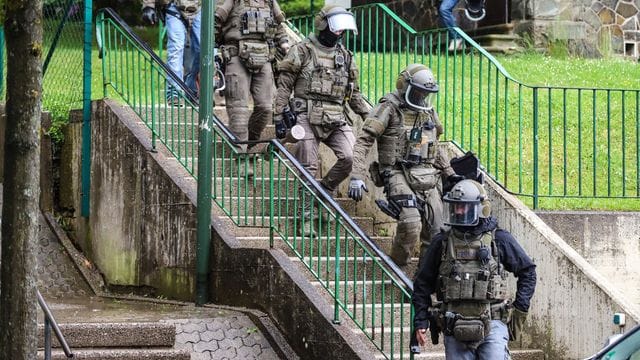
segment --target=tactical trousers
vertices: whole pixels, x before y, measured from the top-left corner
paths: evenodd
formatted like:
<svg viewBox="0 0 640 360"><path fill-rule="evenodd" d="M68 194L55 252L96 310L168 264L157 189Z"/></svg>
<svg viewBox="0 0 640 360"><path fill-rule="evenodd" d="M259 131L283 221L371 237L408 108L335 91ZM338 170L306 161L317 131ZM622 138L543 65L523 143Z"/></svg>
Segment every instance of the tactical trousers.
<svg viewBox="0 0 640 360"><path fill-rule="evenodd" d="M272 122L273 102L273 75L271 63L267 62L259 72L252 73L248 71L238 56L232 56L226 64L225 76L226 80L225 98L230 130L242 141L253 140L259 140L261 135L267 124ZM253 113L248 109L250 95L253 100ZM247 149L246 145L241 147L244 153Z"/></svg>
<svg viewBox="0 0 640 360"><path fill-rule="evenodd" d="M392 243L391 258L397 265L402 266L406 265L414 254L416 245L420 240L420 259L422 259L434 235L438 233L443 226L443 208L438 186L419 195L427 202L424 208L424 216L421 216L419 209L415 207L402 207L397 225L396 234ZM399 195L416 195L409 185L402 170L393 170L388 180L389 186L389 190L387 194L388 201L391 202L391 197Z"/></svg>
<svg viewBox="0 0 640 360"><path fill-rule="evenodd" d="M321 142L328 146L334 153L337 158L336 162L323 178L321 182L324 187L330 191L333 192L343 180L347 178L351 172L353 163L353 148L355 144L355 138L350 125L344 125L334 130L325 139L320 139L316 137L311 124L309 123L307 114L303 112L298 114L297 123L303 127L305 131L305 138L296 144L296 157L307 170L315 177L318 169L319 146Z"/></svg>

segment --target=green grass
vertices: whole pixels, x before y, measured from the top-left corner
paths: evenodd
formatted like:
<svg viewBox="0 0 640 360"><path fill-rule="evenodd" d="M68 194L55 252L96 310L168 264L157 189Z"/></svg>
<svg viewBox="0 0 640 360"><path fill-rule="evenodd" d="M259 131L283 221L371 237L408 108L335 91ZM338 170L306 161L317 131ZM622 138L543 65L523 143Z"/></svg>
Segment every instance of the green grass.
<svg viewBox="0 0 640 360"><path fill-rule="evenodd" d="M432 68L441 88L436 106L446 129L444 138L477 153L488 172L511 192L519 194L527 204L532 205L531 195L534 191L534 154L538 157L536 175L540 208L575 209L640 210L638 195L640 179L638 165L639 94L633 91L615 92L539 89L533 87L558 86L627 89L640 89L640 68L633 62L611 58L598 60L571 58L555 58L533 53L497 57L506 70L521 83L508 80L498 73L497 68L478 52L453 55L432 50L418 57L405 53L376 54L357 52L356 60L361 70L361 89L373 102L394 87L398 72L410 62L423 62ZM81 81L81 77L63 65L60 73L50 72L46 81L64 86L46 86L45 96L81 105ZM102 97L101 62L93 51L93 99ZM124 71L119 81L135 81L127 86L131 89L146 67ZM63 46L60 54L65 58L81 59L81 50ZM533 131L534 126L533 97L535 90L538 96L537 132ZM56 124L63 124L67 119L56 117ZM630 200L621 198L635 196Z"/></svg>

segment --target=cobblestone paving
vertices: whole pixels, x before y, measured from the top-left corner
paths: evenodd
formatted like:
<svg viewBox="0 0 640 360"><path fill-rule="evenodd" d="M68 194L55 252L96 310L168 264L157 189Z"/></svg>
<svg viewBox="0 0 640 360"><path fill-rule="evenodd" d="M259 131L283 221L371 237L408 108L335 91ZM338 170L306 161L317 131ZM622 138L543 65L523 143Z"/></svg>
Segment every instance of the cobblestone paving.
<svg viewBox="0 0 640 360"><path fill-rule="evenodd" d="M248 316L241 312L227 309L206 308L190 306L157 305L137 302L128 306L126 301L106 299L96 297L42 216L40 216L40 232L37 249L38 276L37 283L38 288L49 304L59 322L105 322L140 321L164 321L176 324L176 339L175 348L191 350L191 360L217 359L251 359L270 360L279 358L269 343Z"/></svg>
<svg viewBox="0 0 640 360"><path fill-rule="evenodd" d="M191 360L228 359L260 359L267 360L279 358L253 322L246 315L233 315L220 318L187 319L166 320L176 325L176 349L186 349L192 352Z"/></svg>

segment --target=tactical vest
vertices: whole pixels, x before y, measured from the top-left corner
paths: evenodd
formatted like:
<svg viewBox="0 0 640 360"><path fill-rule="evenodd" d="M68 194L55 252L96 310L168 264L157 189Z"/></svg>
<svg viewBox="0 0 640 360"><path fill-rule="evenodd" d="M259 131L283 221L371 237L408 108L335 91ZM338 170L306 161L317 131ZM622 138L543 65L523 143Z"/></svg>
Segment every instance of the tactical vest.
<svg viewBox="0 0 640 360"><path fill-rule="evenodd" d="M443 302L442 313L448 312L460 315L466 319L479 319L485 321L492 320L491 304L501 302L506 299L506 274L500 261L497 248L493 240L494 232L488 232L477 235L473 235L452 229L448 234L448 238L444 241L438 280L438 296Z"/></svg>
<svg viewBox="0 0 640 360"><path fill-rule="evenodd" d="M310 39L306 38L303 42L306 51L311 60L301 72L301 75L295 85L294 94L295 97L304 99L326 101L342 105L351 86L349 79L351 60L351 55L342 44L332 48L321 48L312 44Z"/></svg>
<svg viewBox="0 0 640 360"><path fill-rule="evenodd" d="M396 116L392 116L386 130L378 139L378 145L379 161L381 166L390 167L405 161L413 161L416 165L430 163L433 159L435 155L435 147L437 143L437 130L436 125L432 111L416 112L410 110L402 105L401 101L393 93L385 95L380 102L390 102L396 110Z"/></svg>
<svg viewBox="0 0 640 360"><path fill-rule="evenodd" d="M225 26L225 41L257 40L262 41L273 40L275 36L278 24L275 19L273 8L273 0L234 0L235 5Z"/></svg>

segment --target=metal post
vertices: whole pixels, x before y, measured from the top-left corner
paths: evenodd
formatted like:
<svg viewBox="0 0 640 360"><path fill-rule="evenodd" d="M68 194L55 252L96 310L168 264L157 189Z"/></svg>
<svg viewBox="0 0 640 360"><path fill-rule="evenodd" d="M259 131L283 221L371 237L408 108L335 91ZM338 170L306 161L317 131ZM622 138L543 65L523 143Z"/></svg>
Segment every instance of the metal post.
<svg viewBox="0 0 640 360"><path fill-rule="evenodd" d="M82 178L81 189L81 215L88 218L90 210L90 171L91 139L91 124L90 120L91 114L91 80L92 74L91 69L92 63L91 59L92 31L92 0L85 0L84 23L83 60L83 116L82 139L82 149L81 172Z"/></svg>
<svg viewBox="0 0 640 360"><path fill-rule="evenodd" d="M310 0L310 15L314 15L314 0Z"/></svg>
<svg viewBox="0 0 640 360"><path fill-rule="evenodd" d="M44 356L45 360L50 360L51 358L52 343L51 342L51 324L49 319L45 315L44 324Z"/></svg>
<svg viewBox="0 0 640 360"><path fill-rule="evenodd" d="M214 14L216 0L211 1L203 1L201 12L202 20L201 33L200 76L201 82L199 108L199 128L198 161L197 204L197 245L196 254L197 258L196 291L196 305L200 306L208 301L209 264L211 233L211 203L212 133L211 135L213 111L215 104L213 86L214 69L213 54L215 39L214 29L215 21Z"/></svg>

